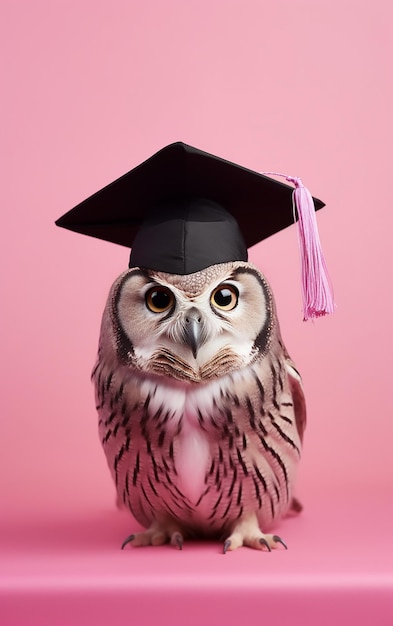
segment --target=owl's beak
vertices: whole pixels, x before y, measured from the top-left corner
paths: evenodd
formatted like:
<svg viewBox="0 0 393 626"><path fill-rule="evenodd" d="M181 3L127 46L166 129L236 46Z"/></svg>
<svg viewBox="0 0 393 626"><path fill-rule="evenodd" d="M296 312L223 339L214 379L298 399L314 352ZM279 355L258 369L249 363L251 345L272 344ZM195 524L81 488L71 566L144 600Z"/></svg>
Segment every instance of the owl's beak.
<svg viewBox="0 0 393 626"><path fill-rule="evenodd" d="M191 308L187 313L185 317L185 336L184 334L185 343L191 348L194 358L196 358L198 350L202 342L202 334L201 330L202 326L202 318L200 312L195 308Z"/></svg>

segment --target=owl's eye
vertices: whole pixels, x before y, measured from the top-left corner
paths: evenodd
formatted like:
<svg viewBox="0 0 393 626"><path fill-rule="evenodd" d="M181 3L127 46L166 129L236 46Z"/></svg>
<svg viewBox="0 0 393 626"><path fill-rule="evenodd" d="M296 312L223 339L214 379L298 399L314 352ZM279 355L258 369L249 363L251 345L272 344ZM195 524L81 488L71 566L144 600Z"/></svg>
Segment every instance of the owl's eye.
<svg viewBox="0 0 393 626"><path fill-rule="evenodd" d="M213 306L221 310L229 311L235 308L238 302L239 294L237 288L230 284L222 284L214 290L211 296L211 302Z"/></svg>
<svg viewBox="0 0 393 626"><path fill-rule="evenodd" d="M147 293L145 299L146 305L151 312L158 313L162 313L170 309L174 302L174 295L168 288L159 286L151 288Z"/></svg>

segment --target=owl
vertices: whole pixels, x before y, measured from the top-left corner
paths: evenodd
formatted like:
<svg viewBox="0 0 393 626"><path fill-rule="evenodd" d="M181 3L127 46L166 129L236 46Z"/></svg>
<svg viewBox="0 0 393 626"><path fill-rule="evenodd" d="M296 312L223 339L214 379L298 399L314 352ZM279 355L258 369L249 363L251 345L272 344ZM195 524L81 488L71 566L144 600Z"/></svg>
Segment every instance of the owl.
<svg viewBox="0 0 393 626"><path fill-rule="evenodd" d="M314 215L325 204L312 196L298 178L286 177L297 189L181 142L167 146L118 179L86 199L56 221L56 225L131 248L129 267L112 285L103 315L97 362L93 371L100 437L117 492L118 505L126 507L145 529L126 538L122 546L158 545L168 542L181 549L186 538L216 538L222 541L224 553L243 546L270 551L285 542L278 536L270 533L278 519L291 511L298 512L301 507L293 494L306 420L305 402L300 377L282 341L272 291L264 275L248 261L248 248L293 223L298 217L305 319L332 312L333 304Z"/></svg>
<svg viewBox="0 0 393 626"><path fill-rule="evenodd" d="M185 540L191 538L215 538L222 541L224 553L245 546L268 551L286 543L278 536L268 532L283 515L300 507L293 493L306 419L305 403L300 376L289 356L282 340L272 291L264 275L252 264L241 260L212 265L190 274L176 274L132 267L119 276L111 288L103 316L97 361L93 373L101 441L116 488L119 505L127 508L145 529L126 538L123 545L158 545L169 542L181 549Z"/></svg>

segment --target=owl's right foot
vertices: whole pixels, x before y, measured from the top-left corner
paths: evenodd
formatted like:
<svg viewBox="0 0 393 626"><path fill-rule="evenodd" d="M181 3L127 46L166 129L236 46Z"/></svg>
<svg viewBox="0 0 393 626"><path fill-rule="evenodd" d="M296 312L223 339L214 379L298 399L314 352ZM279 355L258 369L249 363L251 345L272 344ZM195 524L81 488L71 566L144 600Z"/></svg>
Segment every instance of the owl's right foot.
<svg viewBox="0 0 393 626"><path fill-rule="evenodd" d="M224 543L223 552L233 551L242 546L247 546L259 550L263 550L271 552L271 550L278 547L280 543L286 550L287 547L284 541L279 536L270 534L266 534L261 531L257 522L256 517L253 515L242 520L236 524L232 530L231 534Z"/></svg>
<svg viewBox="0 0 393 626"><path fill-rule="evenodd" d="M175 527L173 524L154 522L148 530L129 535L122 543L121 549L124 549L126 545L131 544L135 547L146 546L152 545L153 546L157 546L169 543L181 550L183 546L183 535L179 528Z"/></svg>

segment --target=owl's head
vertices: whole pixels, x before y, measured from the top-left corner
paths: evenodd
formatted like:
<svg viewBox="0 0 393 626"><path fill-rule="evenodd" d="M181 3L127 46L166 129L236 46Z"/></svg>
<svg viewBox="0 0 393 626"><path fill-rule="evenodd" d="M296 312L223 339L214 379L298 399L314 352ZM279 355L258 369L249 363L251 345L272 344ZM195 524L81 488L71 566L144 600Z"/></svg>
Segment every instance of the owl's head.
<svg viewBox="0 0 393 626"><path fill-rule="evenodd" d="M214 265L193 274L177 275L135 268L131 268L120 276L112 286L103 320L103 331L101 335L101 348L107 351L109 347L124 364L153 375L165 375L180 381L199 382L217 377L249 364L268 349L274 330L278 331L272 292L265 278L257 268L246 262L234 262Z"/></svg>

